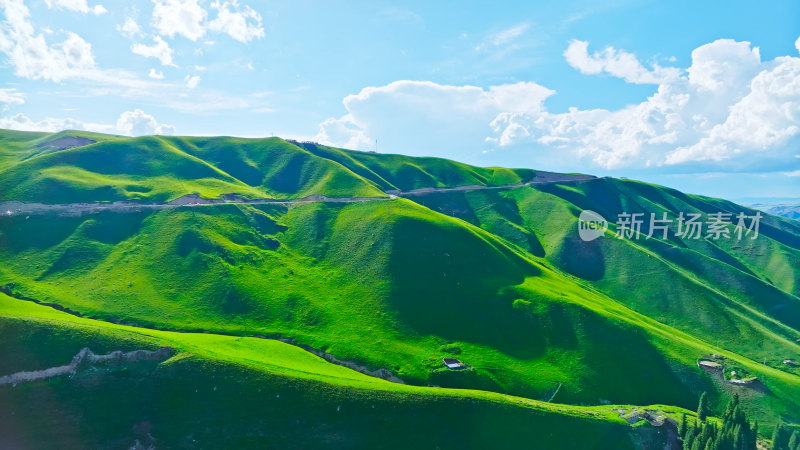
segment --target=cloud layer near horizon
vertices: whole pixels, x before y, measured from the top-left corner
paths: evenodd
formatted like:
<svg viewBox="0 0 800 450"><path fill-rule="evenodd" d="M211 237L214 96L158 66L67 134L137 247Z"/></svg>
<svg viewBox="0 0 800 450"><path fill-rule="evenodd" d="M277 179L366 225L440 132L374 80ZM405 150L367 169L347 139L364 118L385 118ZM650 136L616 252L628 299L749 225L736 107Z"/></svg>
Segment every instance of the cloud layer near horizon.
<svg viewBox="0 0 800 450"><path fill-rule="evenodd" d="M691 54L692 64L687 68L645 66L631 53L610 47L589 54L588 42L572 41L564 53L567 62L582 73L607 75L621 78L630 83L658 85L656 92L642 102L617 110L572 108L563 113L550 113L544 105L545 99L556 92L532 82L501 85L484 89L473 86L453 86L424 81L400 80L381 87L368 87L344 99L346 115L322 121L316 139L324 143L359 149L373 149L378 138L394 151L455 157L483 143L483 150L527 149L534 160L556 159L608 169L668 166L675 171L742 170L783 170L800 167L800 60L796 54L762 62L759 49L748 42L721 39L697 48Z"/></svg>

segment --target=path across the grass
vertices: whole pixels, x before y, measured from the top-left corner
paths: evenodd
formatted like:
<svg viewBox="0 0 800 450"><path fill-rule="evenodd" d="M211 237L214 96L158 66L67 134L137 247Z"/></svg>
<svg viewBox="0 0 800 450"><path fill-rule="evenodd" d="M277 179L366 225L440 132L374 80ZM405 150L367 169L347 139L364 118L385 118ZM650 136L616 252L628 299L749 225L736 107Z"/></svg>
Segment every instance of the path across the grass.
<svg viewBox="0 0 800 450"><path fill-rule="evenodd" d="M271 198L251 199L244 198L236 194L223 194L220 198L212 199L203 198L196 194L188 194L166 203L146 203L130 201L73 203L58 204L30 203L16 201L0 202L0 215L26 215L46 213L55 213L65 215L84 215L103 211L126 212L134 212L151 209L167 209L179 207L194 207L214 205L225 205L248 204L254 205L273 204L298 204L314 202L343 203L390 200L400 197L414 197L438 193L457 192L467 192L481 190L504 190L528 186L558 183L564 183L589 180L596 177L585 175L561 174L543 172L531 181L500 186L472 185L442 188L428 187L404 191L396 190L387 190L385 196L367 197L329 197L322 195L313 195L298 199L275 199Z"/></svg>

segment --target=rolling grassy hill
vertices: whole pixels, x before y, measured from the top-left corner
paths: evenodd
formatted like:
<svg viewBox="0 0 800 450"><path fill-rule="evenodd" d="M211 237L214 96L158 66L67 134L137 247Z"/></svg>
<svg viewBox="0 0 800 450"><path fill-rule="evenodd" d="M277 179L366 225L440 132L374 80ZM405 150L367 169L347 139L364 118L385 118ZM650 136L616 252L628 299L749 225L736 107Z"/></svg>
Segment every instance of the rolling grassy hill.
<svg viewBox="0 0 800 450"><path fill-rule="evenodd" d="M316 195L355 199L346 203L312 201L257 204L244 202L149 209L139 208L70 214L49 210L0 216L0 284L6 293L54 305L93 319L80 318L2 295L3 355L12 355L2 374L65 362L97 334L97 350L165 345L177 348L180 355L137 378L146 391L177 393L186 387L174 380L190 376L205 386L218 374L232 391L269 404L274 394L299 400L293 416L308 421L304 436L271 406L263 421L237 412L221 426L240 436L261 433L268 423L287 428L286 442L374 445L379 435L358 431L367 426L392 434L418 428L442 443L472 446L498 438L511 445L547 430L553 448L571 427L586 427L584 447L642 445L637 439L660 439L630 430L609 408L565 405L658 404L693 410L700 392L707 391L717 409L736 391L768 435L774 422L800 422L800 370L782 363L800 357L800 224L768 215L762 219L759 238L740 240L682 239L672 229L665 239L615 239L613 223L619 213L754 212L737 205L634 181L578 176L560 178L529 170L474 167L447 160L366 153L277 139L122 137L66 132L53 135L2 131L0 138L0 201L51 203L129 201L143 204L168 201L193 193L209 199L232 193L246 199L301 199ZM23 405L22 394L58 398L79 417L90 417L93 402L103 401L103 389L122 392L125 380L95 375L88 378L93 395L75 398L76 380L32 383L15 392L0 386L10 405ZM160 439L182 439L199 425L155 412L168 404L148 396L115 425L121 427L140 416L181 432L160 434ZM252 336L282 338L370 369L385 369L407 384L387 383L325 362L296 347ZM727 365L760 379L754 386L735 386L697 366L697 359L710 354L722 355ZM582 209L592 209L613 222L605 236L587 243L577 237L577 217ZM338 417L309 410L340 402L360 406ZM378 426L363 406L372 400L392 418ZM462 372L445 369L441 358L454 355L470 367ZM230 411L231 401L206 392L199 399ZM466 421L475 432L460 436L452 431ZM96 442L113 447L111 432ZM188 412L198 404L174 400ZM206 432L203 448L217 441ZM75 438L97 432L90 425ZM192 419L209 421L208 410Z"/></svg>
<svg viewBox="0 0 800 450"><path fill-rule="evenodd" d="M296 347L274 340L148 330L79 318L0 294L0 350L4 356L0 368L4 372L63 364L72 357L74 349L88 346L100 353L121 350L154 349L168 344L179 352L160 364L133 363L104 370L89 368L67 377L9 387L0 386L0 446L18 448L56 445L60 448L128 448L137 442L162 448L254 448L359 447L404 448L418 445L421 435L429 446L443 448L501 446L522 446L543 438L553 442L568 442L564 448L634 448L639 442L661 442L664 438L648 427L631 428L609 407L571 407L487 392L414 387L376 379L327 362ZM658 406L663 411L675 417L681 410Z"/></svg>
<svg viewBox="0 0 800 450"><path fill-rule="evenodd" d="M228 193L235 193L247 198L267 198L290 199L316 195L335 197L384 196L382 189L409 189L466 185L502 185L528 181L534 177L534 171L524 169L480 168L436 158L419 159L393 155L384 159L368 153L352 152L273 138L266 139L166 137L130 138L83 133L61 133L53 135L38 133L3 131L0 141L4 147L0 156L0 170L4 171L0 184L0 200L37 201L48 203L65 203L124 200L164 202L193 192L210 199ZM92 143L61 149L57 144L68 135L96 141Z"/></svg>

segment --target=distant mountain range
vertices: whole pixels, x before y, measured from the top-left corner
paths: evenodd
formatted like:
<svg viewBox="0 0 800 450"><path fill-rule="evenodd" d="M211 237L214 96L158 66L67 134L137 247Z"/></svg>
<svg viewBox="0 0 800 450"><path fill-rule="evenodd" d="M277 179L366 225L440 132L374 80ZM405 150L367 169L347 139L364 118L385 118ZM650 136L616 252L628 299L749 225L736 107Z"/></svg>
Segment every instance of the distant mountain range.
<svg viewBox="0 0 800 450"><path fill-rule="evenodd" d="M775 215L797 220L800 220L800 199L782 199L780 200L762 200L757 202L745 203L744 204L754 209L756 209Z"/></svg>

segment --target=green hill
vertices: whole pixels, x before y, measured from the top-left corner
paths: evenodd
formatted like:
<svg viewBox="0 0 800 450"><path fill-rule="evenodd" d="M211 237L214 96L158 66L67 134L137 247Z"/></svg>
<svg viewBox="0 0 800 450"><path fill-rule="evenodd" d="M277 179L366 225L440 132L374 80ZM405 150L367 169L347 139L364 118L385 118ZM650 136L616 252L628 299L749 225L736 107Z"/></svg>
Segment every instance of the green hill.
<svg viewBox="0 0 800 450"><path fill-rule="evenodd" d="M72 358L74 349L87 346L99 354L114 351L150 350L166 344L179 352L161 363L142 362L82 368L73 376L0 387L0 445L4 448L36 447L83 448L128 448L136 444L161 448L367 447L400 448L419 446L422 435L427 445L443 448L501 446L524 446L536 440L564 443L560 448L634 448L638 442L661 442L665 439L652 430L631 428L609 407L569 407L485 392L414 387L379 380L327 362L296 347L272 340L201 334L160 332L81 319L0 294L0 350L4 356L0 368L5 373L64 364ZM674 417L679 410L659 407Z"/></svg>
<svg viewBox="0 0 800 450"><path fill-rule="evenodd" d="M0 395L35 424L36 410L26 409L21 392L42 399L51 394L89 424L74 436L96 435L92 406L134 379L147 394L113 427L127 427L140 417L181 432L159 434L165 442L210 427L212 404L231 415L203 439L207 447L232 446L235 441L213 441L221 431L257 437L269 427L285 429L284 441L310 445L375 446L381 433L396 436L397 446L413 443L414 436L429 436L442 446L483 447L497 439L510 446L547 432L546 445L556 448L569 431L585 428L575 448L640 446L664 439L658 427L631 428L607 405L663 405L694 410L701 392L708 392L713 408L721 408L737 392L749 416L757 418L768 435L775 422L800 423L800 370L782 362L800 358L800 224L765 214L757 240L680 239L672 228L665 239L615 239L615 221L619 213L755 213L736 204L633 181L496 168L479 168L441 159L365 153L278 139L121 137L63 132L56 135L0 132L0 201L59 204L129 201L125 206L92 211L80 205L59 210L39 207L0 216L0 285L6 293L81 314L83 318L2 296L3 367L0 375L64 364L85 345L97 352L164 345L179 349L176 357L131 375L96 375L0 388ZM160 403L154 392L180 393L186 376L205 386L220 377L235 395L270 404L261 419L233 410L232 398L207 392L195 400ZM612 223L606 235L590 243L578 239L577 218L582 209L595 210ZM759 378L754 385L736 386L696 363L712 353L727 367ZM391 383L328 363L274 338L280 338L348 364L400 378L406 385ZM273 396L297 399L294 414L306 427L280 417ZM227 204L162 205L188 194L227 199ZM442 357L459 358L468 368L457 372L443 367ZM89 447L114 445L111 431ZM356 407L337 417L330 410L341 403ZM363 410L372 401L385 412L376 416ZM92 395L78 396L73 391L89 383ZM256 438L234 444L258 446ZM113 429L130 441L134 434ZM57 423L56 413L41 420Z"/></svg>
<svg viewBox="0 0 800 450"><path fill-rule="evenodd" d="M379 156L367 153L353 152L273 138L262 139L177 137L155 137L129 138L86 133L64 132L53 135L34 133L2 131L0 138L3 148L0 154L0 201L7 200L50 203L66 203L126 200L164 202L189 194L197 194L206 198L217 198L224 194L237 194L246 198L294 199L315 195L335 197L384 196L382 189L407 189L469 185L502 185L528 181L536 174L532 170L486 169L435 158L411 158L398 155ZM58 142L66 137L88 139L91 143L64 148L46 146L52 142Z"/></svg>

